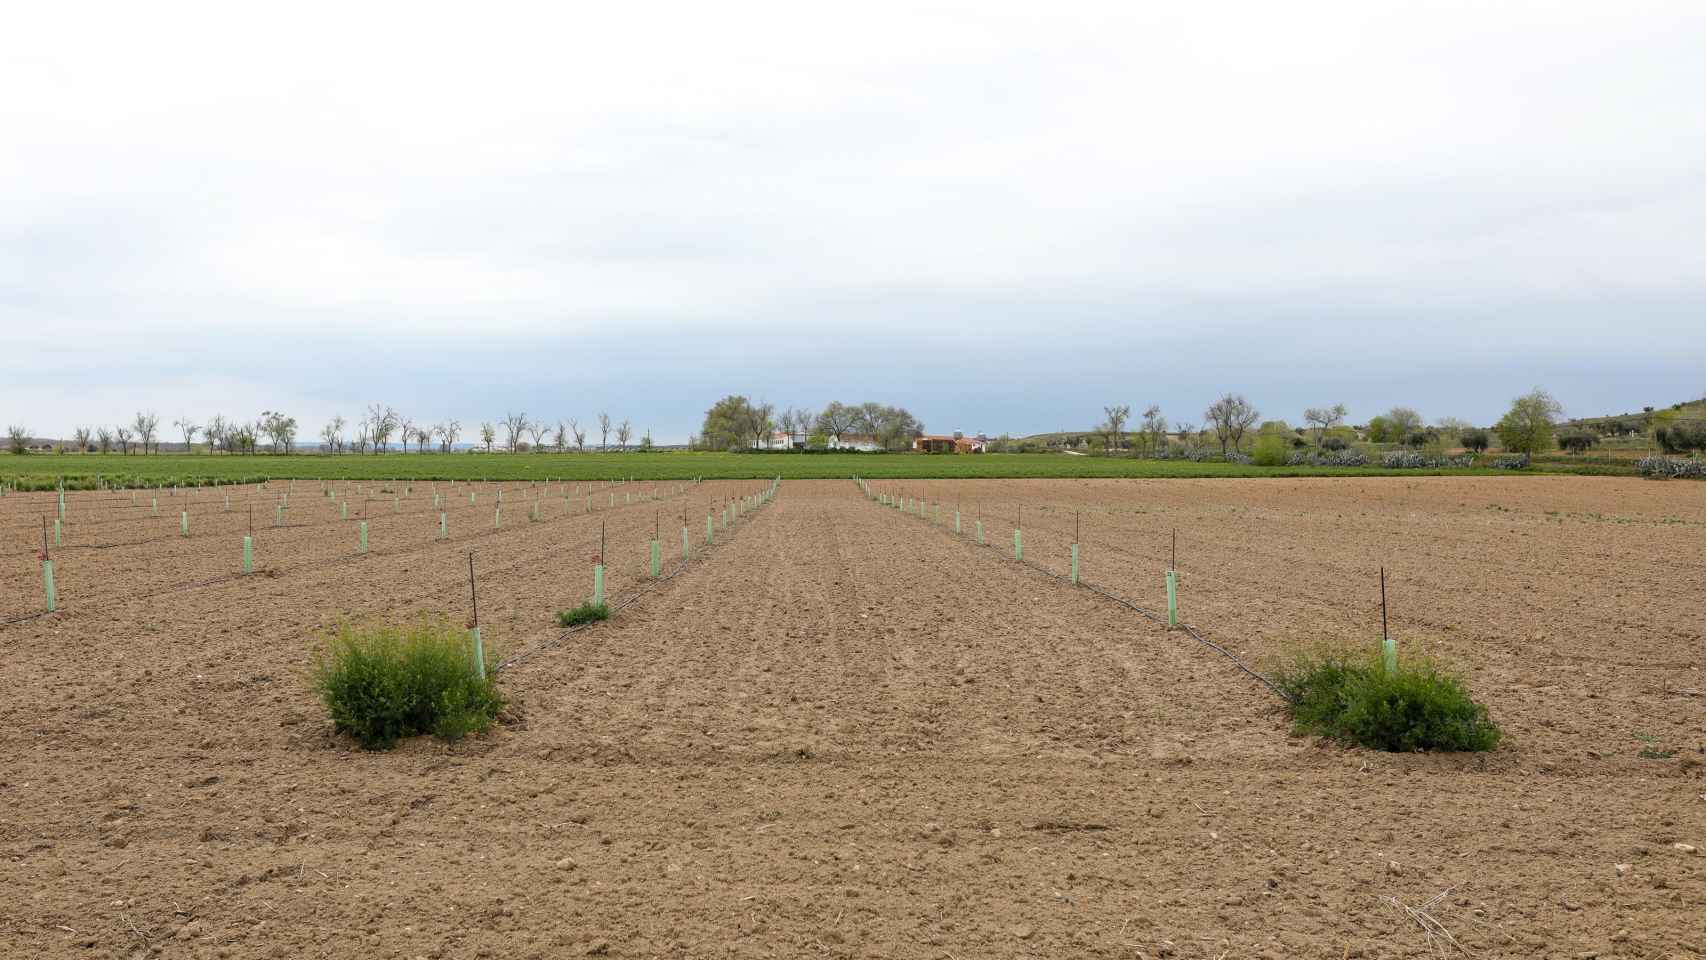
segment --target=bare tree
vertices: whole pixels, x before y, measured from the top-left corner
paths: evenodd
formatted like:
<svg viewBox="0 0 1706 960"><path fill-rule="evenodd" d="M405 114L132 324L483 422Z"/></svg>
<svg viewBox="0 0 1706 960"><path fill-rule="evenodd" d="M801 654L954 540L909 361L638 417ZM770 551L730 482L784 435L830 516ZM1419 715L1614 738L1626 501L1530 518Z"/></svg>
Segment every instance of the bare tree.
<svg viewBox="0 0 1706 960"><path fill-rule="evenodd" d="M1327 432L1344 422L1347 412L1346 406L1341 402L1330 407L1307 408L1303 415L1305 422L1316 431L1316 445L1320 446L1324 441Z"/></svg>
<svg viewBox="0 0 1706 960"><path fill-rule="evenodd" d="M575 445L577 452L584 452L586 433L579 425L577 418L570 418L567 423Z"/></svg>
<svg viewBox="0 0 1706 960"><path fill-rule="evenodd" d="M115 429L115 434L120 445L122 455L129 455L129 448L132 437L132 433L128 426L120 426Z"/></svg>
<svg viewBox="0 0 1706 960"><path fill-rule="evenodd" d="M74 442L79 453L85 453L90 451L92 432L90 428L84 427L79 427L74 430Z"/></svg>
<svg viewBox="0 0 1706 960"><path fill-rule="evenodd" d="M110 452L113 442L113 435L109 428L101 427L96 430L96 440L101 453L106 453Z"/></svg>
<svg viewBox="0 0 1706 960"><path fill-rule="evenodd" d="M1119 450L1124 437L1125 425L1131 414L1131 409L1129 405L1104 406L1104 411L1107 419L1101 428L1107 438L1107 448L1111 453Z"/></svg>
<svg viewBox="0 0 1706 960"><path fill-rule="evenodd" d="M513 453L517 451L521 436L528 426L528 422L525 413L507 413L501 422L507 433L509 450Z"/></svg>
<svg viewBox="0 0 1706 960"><path fill-rule="evenodd" d="M158 450L155 440L159 421L158 414L151 412L145 414L139 411L136 414L132 424L145 455L149 452L149 447L154 444L156 454Z"/></svg>
<svg viewBox="0 0 1706 960"><path fill-rule="evenodd" d="M332 453L338 452L342 441L342 430L345 425L344 418L336 416L325 425L320 433L323 449Z"/></svg>
<svg viewBox="0 0 1706 960"><path fill-rule="evenodd" d="M622 423L618 426L616 432L619 443L619 449L625 453L627 443L632 436L632 428L630 420L624 419Z"/></svg>
<svg viewBox="0 0 1706 960"><path fill-rule="evenodd" d="M496 431L493 425L489 422L483 422L480 426L480 436L487 452L490 453L496 437Z"/></svg>
<svg viewBox="0 0 1706 960"><path fill-rule="evenodd" d="M399 428L399 432L403 447L403 454L407 453L410 440L415 437L415 422L409 417L399 415L397 419Z"/></svg>
<svg viewBox="0 0 1706 960"><path fill-rule="evenodd" d="M7 431L9 447L12 453L20 456L26 452L29 435L28 429L20 425L9 425Z"/></svg>
<svg viewBox="0 0 1706 960"><path fill-rule="evenodd" d="M601 433L601 452L607 450L608 439L611 428L611 421L608 413L600 412L598 415L598 420Z"/></svg>
<svg viewBox="0 0 1706 960"><path fill-rule="evenodd" d="M371 441L371 426L365 418L356 424L356 432L351 442L357 454L365 454Z"/></svg>
<svg viewBox="0 0 1706 960"><path fill-rule="evenodd" d="M388 441L398 424L398 414L391 408L375 402L369 407L366 417L366 426L376 454L388 448Z"/></svg>
<svg viewBox="0 0 1706 960"><path fill-rule="evenodd" d="M1226 393L1205 411L1205 418L1212 426L1220 443L1222 455L1226 454L1228 443L1235 451L1240 448L1242 437L1259 418L1259 412L1243 395Z"/></svg>
<svg viewBox="0 0 1706 960"><path fill-rule="evenodd" d="M431 442L434 432L432 427L426 424L422 423L415 428L415 436L417 443L417 451L420 453L426 453Z"/></svg>
<svg viewBox="0 0 1706 960"><path fill-rule="evenodd" d="M214 415L203 430L208 442L210 455L218 448L226 444L229 427L225 417L221 415Z"/></svg>
<svg viewBox="0 0 1706 960"><path fill-rule="evenodd" d="M192 447L194 437L201 429L200 425L191 421L187 416L181 416L172 424L177 427L185 438L185 450L186 454L193 452Z"/></svg>
<svg viewBox="0 0 1706 960"><path fill-rule="evenodd" d="M1166 443L1167 429L1167 422L1159 405L1152 404L1143 411L1144 420L1140 431L1146 440L1146 447L1150 456L1156 456Z"/></svg>
<svg viewBox="0 0 1706 960"><path fill-rule="evenodd" d="M550 425L540 421L527 423L527 430L532 439L535 452L542 451L542 440L550 430Z"/></svg>
<svg viewBox="0 0 1706 960"><path fill-rule="evenodd" d="M453 447L460 434L461 426L459 420L451 419L436 426L435 431L441 439L441 449L447 453L452 452Z"/></svg>
<svg viewBox="0 0 1706 960"><path fill-rule="evenodd" d="M566 444L568 433L565 424L560 420L554 428L553 441L553 445L556 451L560 453L566 451Z"/></svg>

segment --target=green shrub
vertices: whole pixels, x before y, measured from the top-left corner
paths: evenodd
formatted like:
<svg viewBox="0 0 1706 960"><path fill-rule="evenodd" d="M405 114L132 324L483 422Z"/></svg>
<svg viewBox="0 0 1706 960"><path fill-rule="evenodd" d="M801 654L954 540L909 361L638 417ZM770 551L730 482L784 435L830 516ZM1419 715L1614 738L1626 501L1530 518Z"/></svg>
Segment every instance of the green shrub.
<svg viewBox="0 0 1706 960"><path fill-rule="evenodd" d="M609 605L602 603L595 604L589 600L572 609L558 612L556 616L559 626L570 627L608 619L610 615Z"/></svg>
<svg viewBox="0 0 1706 960"><path fill-rule="evenodd" d="M1252 459L1255 464L1266 466L1284 466L1290 457L1290 445L1283 436L1270 433L1259 437L1254 447Z"/></svg>
<svg viewBox="0 0 1706 960"><path fill-rule="evenodd" d="M486 731L504 703L492 679L479 676L467 632L442 621L428 619L406 627L341 625L319 654L312 673L312 685L339 730L353 735L366 749L386 749L402 738L430 733L452 742L470 733Z"/></svg>
<svg viewBox="0 0 1706 960"><path fill-rule="evenodd" d="M1290 700L1290 710L1298 732L1330 737L1375 749L1396 752L1431 750L1482 751L1494 749L1502 735L1484 706L1474 701L1462 681L1428 660L1411 658L1401 662L1396 674L1388 675L1380 656L1344 652L1329 652L1300 655L1276 673L1275 682Z"/></svg>

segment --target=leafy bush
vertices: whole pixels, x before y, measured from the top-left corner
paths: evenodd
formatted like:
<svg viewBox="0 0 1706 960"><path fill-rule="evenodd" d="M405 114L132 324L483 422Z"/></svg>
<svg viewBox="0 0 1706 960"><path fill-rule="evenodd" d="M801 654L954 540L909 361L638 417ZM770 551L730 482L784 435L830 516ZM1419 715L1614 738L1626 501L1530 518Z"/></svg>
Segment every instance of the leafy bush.
<svg viewBox="0 0 1706 960"><path fill-rule="evenodd" d="M1479 453L1484 452L1490 444L1491 437L1489 431L1481 428L1471 428L1461 432L1458 439L1465 449Z"/></svg>
<svg viewBox="0 0 1706 960"><path fill-rule="evenodd" d="M1348 451L1313 453L1295 453L1288 458L1287 465L1294 466L1359 467L1368 465L1368 458L1359 451Z"/></svg>
<svg viewBox="0 0 1706 960"><path fill-rule="evenodd" d="M1349 445L1344 437L1336 436L1327 436L1322 443L1322 449L1330 451L1339 451L1346 450Z"/></svg>
<svg viewBox="0 0 1706 960"><path fill-rule="evenodd" d="M1281 466L1286 464L1289 454L1290 443L1282 436L1270 433L1259 438L1255 444L1253 458L1255 464L1266 466Z"/></svg>
<svg viewBox="0 0 1706 960"><path fill-rule="evenodd" d="M1502 734L1484 706L1473 700L1463 682L1426 659L1401 662L1397 673L1388 674L1378 654L1330 652L1300 655L1275 674L1275 682L1290 701L1289 708L1298 732L1335 738L1373 749L1395 752L1431 750L1458 751L1489 751L1498 745Z"/></svg>
<svg viewBox="0 0 1706 960"><path fill-rule="evenodd" d="M1636 472L1643 476L1665 479L1706 479L1706 462L1699 459L1676 459L1659 456L1648 456L1636 462Z"/></svg>
<svg viewBox="0 0 1706 960"><path fill-rule="evenodd" d="M1465 468L1473 465L1474 456L1456 457L1432 457L1413 451L1401 451L1385 454L1381 465L1390 469L1418 469Z"/></svg>
<svg viewBox="0 0 1706 960"><path fill-rule="evenodd" d="M1667 454L1682 454L1694 450L1706 449L1706 424L1680 423L1656 426L1654 432L1654 439Z"/></svg>
<svg viewBox="0 0 1706 960"><path fill-rule="evenodd" d="M1599 440L1598 435L1589 431L1571 428L1558 432L1558 442L1561 448L1572 453L1582 453L1596 445Z"/></svg>
<svg viewBox="0 0 1706 960"><path fill-rule="evenodd" d="M589 600L572 609L558 612L556 616L559 626L570 627L608 619L611 614L608 605L604 603L595 604Z"/></svg>
<svg viewBox="0 0 1706 960"><path fill-rule="evenodd" d="M467 633L441 620L423 620L406 627L357 627L344 623L320 653L312 672L311 685L326 707L337 729L352 735L367 749L386 749L405 737L429 733L453 741L471 733L485 731L505 703L490 677L480 677Z"/></svg>

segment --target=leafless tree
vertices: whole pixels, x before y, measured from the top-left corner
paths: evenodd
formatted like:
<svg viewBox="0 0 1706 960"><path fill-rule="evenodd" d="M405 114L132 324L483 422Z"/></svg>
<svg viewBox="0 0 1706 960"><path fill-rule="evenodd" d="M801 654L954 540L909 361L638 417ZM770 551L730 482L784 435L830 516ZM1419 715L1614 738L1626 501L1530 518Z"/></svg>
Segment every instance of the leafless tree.
<svg viewBox="0 0 1706 960"><path fill-rule="evenodd" d="M415 432L415 436L417 443L417 451L420 453L426 453L434 435L433 427L423 423L416 427Z"/></svg>
<svg viewBox="0 0 1706 960"><path fill-rule="evenodd" d="M137 412L132 424L144 454L148 454L151 444L158 451L155 441L159 420L158 414L151 412L147 413Z"/></svg>
<svg viewBox="0 0 1706 960"><path fill-rule="evenodd" d="M345 425L344 417L336 416L324 426L320 434L322 441L323 449L332 453L338 453L342 443L342 431Z"/></svg>
<svg viewBox="0 0 1706 960"><path fill-rule="evenodd" d="M577 452L584 452L586 431L580 427L576 418L570 418L567 423L575 445Z"/></svg>
<svg viewBox="0 0 1706 960"><path fill-rule="evenodd" d="M1167 422L1159 405L1152 404L1143 411L1144 420L1140 431L1145 438L1148 454L1154 456L1166 445Z"/></svg>
<svg viewBox="0 0 1706 960"><path fill-rule="evenodd" d="M542 442L544 438L551 429L550 425L540 421L527 423L527 430L532 439L535 452L539 452L543 450Z"/></svg>
<svg viewBox="0 0 1706 960"><path fill-rule="evenodd" d="M194 437L201 429L201 425L193 422L185 415L173 422L185 438L185 450L186 454L193 452L192 447Z"/></svg>
<svg viewBox="0 0 1706 960"><path fill-rule="evenodd" d="M1240 448L1242 437L1259 418L1259 412L1243 395L1226 393L1205 411L1205 418L1212 427L1219 441L1223 456L1227 451L1228 443L1234 451Z"/></svg>
<svg viewBox="0 0 1706 960"><path fill-rule="evenodd" d="M106 453L110 452L113 442L113 435L110 429L105 427L99 427L96 432L96 440L101 453Z"/></svg>
<svg viewBox="0 0 1706 960"><path fill-rule="evenodd" d="M516 413L510 412L500 421L508 436L508 446L512 453L517 451L521 436L528 426L528 422L525 413Z"/></svg>
<svg viewBox="0 0 1706 960"><path fill-rule="evenodd" d="M364 419L356 424L356 432L350 444L357 454L365 454L371 441L370 431L371 427L368 420Z"/></svg>
<svg viewBox="0 0 1706 960"><path fill-rule="evenodd" d="M115 429L115 434L121 449L121 454L125 455L129 455L129 448L132 437L132 433L128 426L120 426Z"/></svg>
<svg viewBox="0 0 1706 960"><path fill-rule="evenodd" d="M1107 449L1111 452L1117 452L1120 448L1124 438L1125 426L1131 415L1131 409L1129 405L1115 405L1104 407L1104 411L1107 419L1103 426L1103 431L1107 439Z"/></svg>
<svg viewBox="0 0 1706 960"><path fill-rule="evenodd" d="M218 448L224 446L229 451L227 440L229 426L224 415L214 415L203 430L209 445L210 455Z"/></svg>
<svg viewBox="0 0 1706 960"><path fill-rule="evenodd" d="M565 424L560 420L555 427L553 438L553 445L556 451L560 453L566 451L566 443L568 436L568 432Z"/></svg>
<svg viewBox="0 0 1706 960"><path fill-rule="evenodd" d="M74 442L79 453L85 453L90 451L92 432L90 428L84 427L79 427L74 430Z"/></svg>
<svg viewBox="0 0 1706 960"><path fill-rule="evenodd" d="M440 438L442 451L448 453L452 451L454 445L460 434L461 423L453 418L436 426L435 431Z"/></svg>
<svg viewBox="0 0 1706 960"><path fill-rule="evenodd" d="M13 454L20 455L26 453L29 434L28 429L20 425L9 425L7 431L9 446Z"/></svg>
<svg viewBox="0 0 1706 960"><path fill-rule="evenodd" d="M496 431L493 425L489 422L482 422L480 426L480 436L487 452L490 453L496 438Z"/></svg>
<svg viewBox="0 0 1706 960"><path fill-rule="evenodd" d="M374 454L388 449L389 438L397 427L399 422L397 412L389 407L375 402L369 408L366 415L367 432L373 444Z"/></svg>
<svg viewBox="0 0 1706 960"><path fill-rule="evenodd" d="M627 443L632 436L632 428L630 420L624 419L622 423L618 426L616 432L619 443L619 449L625 453Z"/></svg>
<svg viewBox="0 0 1706 960"><path fill-rule="evenodd" d="M1303 416L1306 423L1316 431L1316 443L1319 447L1323 442L1328 431L1344 422L1347 412L1346 407L1342 402L1331 407L1309 408L1305 410Z"/></svg>
<svg viewBox="0 0 1706 960"><path fill-rule="evenodd" d="M415 424L411 417L399 415L397 419L404 454L408 453L408 445L415 435Z"/></svg>
<svg viewBox="0 0 1706 960"><path fill-rule="evenodd" d="M607 450L607 444L609 435L611 428L611 420L608 413L600 412L598 415L598 420L601 433L601 452Z"/></svg>

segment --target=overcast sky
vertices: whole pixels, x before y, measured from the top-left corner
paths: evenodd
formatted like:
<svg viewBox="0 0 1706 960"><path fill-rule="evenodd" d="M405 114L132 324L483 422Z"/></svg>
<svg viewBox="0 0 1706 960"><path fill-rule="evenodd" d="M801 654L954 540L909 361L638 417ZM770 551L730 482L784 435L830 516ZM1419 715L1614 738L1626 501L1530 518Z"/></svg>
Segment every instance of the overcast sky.
<svg viewBox="0 0 1706 960"><path fill-rule="evenodd" d="M1303 406L1345 401L1356 423L1395 404L1490 423L1517 392L1542 384L1580 416L1701 397L1706 380L1706 2L978 3L948 4L22 4L8 13L0 48L0 419L49 436L155 409L164 421L285 409L313 436L327 417L381 400L418 419L494 420L510 409L553 420L607 410L666 443L685 439L717 396L736 391L786 407L872 399L908 405L931 429L1021 433L1091 426L1105 403L1161 404L1174 420L1197 421L1218 390L1245 392L1266 415L1297 423Z"/></svg>

